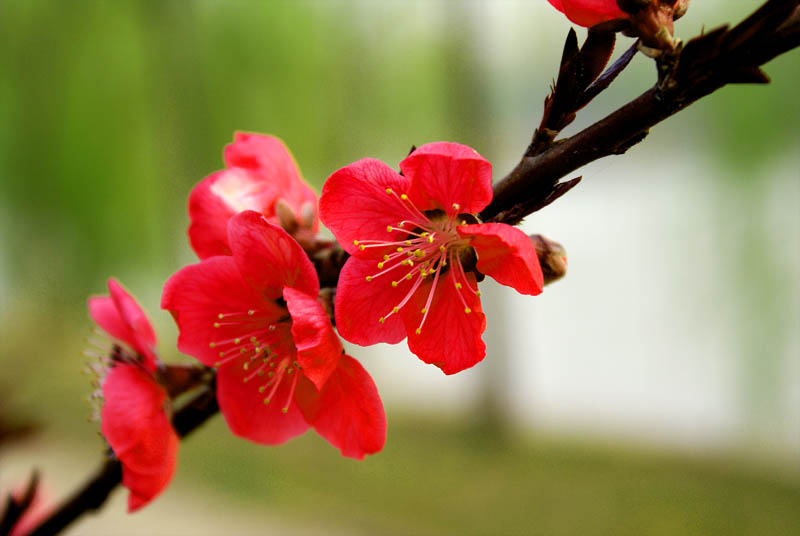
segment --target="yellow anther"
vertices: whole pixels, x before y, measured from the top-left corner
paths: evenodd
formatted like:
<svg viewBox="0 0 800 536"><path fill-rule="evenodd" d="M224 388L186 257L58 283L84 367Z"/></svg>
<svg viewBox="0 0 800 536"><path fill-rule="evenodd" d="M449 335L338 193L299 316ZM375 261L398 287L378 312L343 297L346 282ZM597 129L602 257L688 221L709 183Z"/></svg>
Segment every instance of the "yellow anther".
<svg viewBox="0 0 800 536"><path fill-rule="evenodd" d="M218 319L223 319L224 317L225 316L221 313L218 314Z"/></svg>
<svg viewBox="0 0 800 536"><path fill-rule="evenodd" d="M381 262L377 263L378 270L379 269L383 269L384 265L384 263L382 262Z"/></svg>
<svg viewBox="0 0 800 536"><path fill-rule="evenodd" d="M251 309L251 310L248 311L248 315L250 316L254 315L255 312L256 311Z"/></svg>
<svg viewBox="0 0 800 536"><path fill-rule="evenodd" d="M240 344L241 339L239 338L235 338L234 340L234 344L236 344L236 345Z"/></svg>
<svg viewBox="0 0 800 536"><path fill-rule="evenodd" d="M265 373L266 372L262 369L257 372L257 374L258 376L263 377Z"/></svg>
<svg viewBox="0 0 800 536"><path fill-rule="evenodd" d="M263 385L258 388L259 393L263 393L266 389L266 386Z"/></svg>
<svg viewBox="0 0 800 536"><path fill-rule="evenodd" d="M390 225L388 225L387 228L387 232L391 232L393 231L393 227Z"/></svg>
<svg viewBox="0 0 800 536"><path fill-rule="evenodd" d="M393 308L392 312L396 314L397 313L399 312L399 308L396 306L394 307Z"/></svg>
<svg viewBox="0 0 800 536"><path fill-rule="evenodd" d="M263 401L264 404L267 405L270 403L270 399L269 398L265 398Z"/></svg>
<svg viewBox="0 0 800 536"><path fill-rule="evenodd" d="M418 249L414 251L414 256L418 258L421 258L425 256L425 252L419 249Z"/></svg>
<svg viewBox="0 0 800 536"><path fill-rule="evenodd" d="M420 236L425 237L429 235L429 233L428 232L424 232L420 234L422 235Z"/></svg>
<svg viewBox="0 0 800 536"><path fill-rule="evenodd" d="M464 220L462 220L461 223L461 225L467 225L467 222Z"/></svg>
<svg viewBox="0 0 800 536"><path fill-rule="evenodd" d="M366 281L368 282L372 281L372 276L366 276Z"/></svg>
<svg viewBox="0 0 800 536"><path fill-rule="evenodd" d="M480 291L476 291L476 296L480 297L481 296L481 292Z"/></svg>
<svg viewBox="0 0 800 536"><path fill-rule="evenodd" d="M215 321L214 326L215 328L219 328L220 327L220 323L216 322Z"/></svg>
<svg viewBox="0 0 800 536"><path fill-rule="evenodd" d="M254 343L257 342L257 338L255 336L251 336L250 339L250 341Z"/></svg>
<svg viewBox="0 0 800 536"><path fill-rule="evenodd" d="M249 362L245 362L243 365L244 370L247 371L249 368L250 362L248 361Z"/></svg>
<svg viewBox="0 0 800 536"><path fill-rule="evenodd" d="M384 261L386 261L390 260L390 256L388 254L383 256Z"/></svg>
<svg viewBox="0 0 800 536"><path fill-rule="evenodd" d="M412 241L410 240L406 240L404 241L406 245L411 245L412 243Z"/></svg>
<svg viewBox="0 0 800 536"><path fill-rule="evenodd" d="M396 250L398 252L402 252L403 250L403 248L401 247L397 247Z"/></svg>
<svg viewBox="0 0 800 536"><path fill-rule="evenodd" d="M357 240L353 240L353 244L355 245L359 245L359 241Z"/></svg>
<svg viewBox="0 0 800 536"><path fill-rule="evenodd" d="M434 238L433 236L429 236L427 240L428 240L429 243L433 243L434 242Z"/></svg>
<svg viewBox="0 0 800 536"><path fill-rule="evenodd" d="M445 247L444 245L440 245L439 247L439 251L442 252L444 252L446 248Z"/></svg>
<svg viewBox="0 0 800 536"><path fill-rule="evenodd" d="M214 348L216 347L216 343L215 342L211 342L209 345L210 348Z"/></svg>
<svg viewBox="0 0 800 536"><path fill-rule="evenodd" d="M360 245L358 246L361 251L364 251L365 250L365 246L364 245Z"/></svg>
<svg viewBox="0 0 800 536"><path fill-rule="evenodd" d="M249 377L245 377L244 379L243 377L243 383L247 383L248 382L250 378Z"/></svg>
<svg viewBox="0 0 800 536"><path fill-rule="evenodd" d="M276 328L276 326L274 325L270 325L268 329L271 331L274 331Z"/></svg>
<svg viewBox="0 0 800 536"><path fill-rule="evenodd" d="M455 285L456 289L461 289L462 287L461 283L458 283L458 281Z"/></svg>
<svg viewBox="0 0 800 536"><path fill-rule="evenodd" d="M222 362L219 361L214 363L214 367L219 368L217 367L221 366Z"/></svg>
<svg viewBox="0 0 800 536"><path fill-rule="evenodd" d="M401 196L400 196L402 200L407 200L408 198L406 194L401 194Z"/></svg>
<svg viewBox="0 0 800 536"><path fill-rule="evenodd" d="M383 324L385 322L385 318L384 317L380 317L379 319L379 323Z"/></svg>
<svg viewBox="0 0 800 536"><path fill-rule="evenodd" d="M287 412L288 414L288 407L285 407L281 409L282 413L286 414Z"/></svg>
<svg viewBox="0 0 800 536"><path fill-rule="evenodd" d="M418 336L421 332L421 328L417 328L415 331L415 332Z"/></svg>
<svg viewBox="0 0 800 536"><path fill-rule="evenodd" d="M407 280L411 280L412 278L412 274L410 273L405 276L406 281Z"/></svg>
<svg viewBox="0 0 800 536"><path fill-rule="evenodd" d="M248 351L244 348L241 348L240 350L240 354L244 354Z"/></svg>
<svg viewBox="0 0 800 536"><path fill-rule="evenodd" d="M224 357L225 353L223 352L219 352L218 356L221 358Z"/></svg>
<svg viewBox="0 0 800 536"><path fill-rule="evenodd" d="M464 311L466 314L470 314L472 312L470 308L468 307L464 309Z"/></svg>
<svg viewBox="0 0 800 536"><path fill-rule="evenodd" d="M427 312L427 308L422 308L421 310L421 314L425 314Z"/></svg>
<svg viewBox="0 0 800 536"><path fill-rule="evenodd" d="M399 283L397 282L399 281L392 281L391 283L392 287L397 287Z"/></svg>
<svg viewBox="0 0 800 536"><path fill-rule="evenodd" d="M389 194L393 194L393 192L392 188L386 188L386 193Z"/></svg>
<svg viewBox="0 0 800 536"><path fill-rule="evenodd" d="M452 206L453 209L458 210L460 209L460 205L457 203L453 203Z"/></svg>

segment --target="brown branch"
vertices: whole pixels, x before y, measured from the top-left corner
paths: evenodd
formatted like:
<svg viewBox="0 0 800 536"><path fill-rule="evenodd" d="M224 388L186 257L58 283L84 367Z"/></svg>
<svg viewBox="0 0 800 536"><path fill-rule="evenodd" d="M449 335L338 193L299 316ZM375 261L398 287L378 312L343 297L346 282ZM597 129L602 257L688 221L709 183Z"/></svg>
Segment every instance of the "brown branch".
<svg viewBox="0 0 800 536"><path fill-rule="evenodd" d="M117 458L111 457L100 466L94 476L33 530L29 536L42 536L56 534L65 528L84 513L100 509L116 486L122 482L122 466ZM174 414L172 424L179 436L184 438L219 411L215 394L215 384L212 380L209 386L205 387Z"/></svg>
<svg viewBox="0 0 800 536"><path fill-rule="evenodd" d="M494 200L481 214L482 220L517 223L525 216L544 206L546 200L561 189L557 181L586 164L606 156L623 153L646 136L650 128L696 101L730 83L763 83L769 81L759 67L775 57L800 45L800 9L797 0L769 0L756 12L734 28L723 27L693 39L674 56L664 61L660 66L664 75L659 83L631 102L570 138L555 141L550 148L539 154L523 157L514 169L503 179L494 185Z"/></svg>

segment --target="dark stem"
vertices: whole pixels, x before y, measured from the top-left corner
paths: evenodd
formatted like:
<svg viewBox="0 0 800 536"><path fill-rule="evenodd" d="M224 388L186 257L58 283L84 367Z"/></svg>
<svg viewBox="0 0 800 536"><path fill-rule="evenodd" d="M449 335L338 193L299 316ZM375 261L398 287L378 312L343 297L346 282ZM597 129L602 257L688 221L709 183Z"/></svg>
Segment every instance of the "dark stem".
<svg viewBox="0 0 800 536"><path fill-rule="evenodd" d="M544 206L543 202L559 190L558 180L590 162L610 155L621 154L646 137L649 128L685 108L694 102L730 83L769 81L758 68L775 57L800 45L800 11L797 0L769 0L757 12L733 29L721 28L694 39L672 60L670 71L662 81L631 102L570 138L558 140L544 152L533 156L525 156L507 176L495 184L493 201L480 215L483 221L518 222L525 216Z"/></svg>
<svg viewBox="0 0 800 536"><path fill-rule="evenodd" d="M94 476L88 481L57 509L53 512L31 532L29 536L41 536L57 534L86 512L100 509L116 486L122 482L122 466L118 459L112 457L101 464ZM181 439L185 437L218 412L218 407L215 394L215 384L212 379L211 384L205 387L174 414L172 424Z"/></svg>

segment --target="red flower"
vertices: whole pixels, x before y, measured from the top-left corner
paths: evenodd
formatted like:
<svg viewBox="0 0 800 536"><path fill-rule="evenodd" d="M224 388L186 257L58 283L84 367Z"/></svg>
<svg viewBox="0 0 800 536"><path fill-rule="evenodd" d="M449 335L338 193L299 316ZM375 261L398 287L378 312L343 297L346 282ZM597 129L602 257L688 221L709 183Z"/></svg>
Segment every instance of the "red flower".
<svg viewBox="0 0 800 536"><path fill-rule="evenodd" d="M244 210L254 210L263 214L270 222L279 224L279 204L288 207L290 214L301 228L306 228L313 233L317 232L316 194L302 178L294 159L282 141L274 136L236 132L232 143L225 147L224 158L226 169L211 174L195 186L189 197L189 214L191 222L188 232L191 245L199 257L203 259L216 255L230 255L230 249L227 242L227 222L233 215Z"/></svg>
<svg viewBox="0 0 800 536"><path fill-rule="evenodd" d="M480 336L486 327L476 283L486 274L524 294L536 295L542 291L543 277L534 246L523 232L505 224L480 222L476 215L492 200L491 164L471 148L453 143L438 142L422 146L400 163L402 176L378 160L364 159L344 167L332 175L324 185L320 202L321 219L351 256L340 274L335 303L337 329L342 337L357 344L367 345L379 342L397 343L407 336L410 350L426 362L437 366L449 375L474 365L485 356L485 346Z"/></svg>
<svg viewBox="0 0 800 536"><path fill-rule="evenodd" d="M154 349L156 340L154 331L145 313L127 291L115 279L108 279L109 296L91 297L88 302L89 314L98 325L116 340L108 369L101 381L104 402L101 413L101 431L123 467L123 485L130 490L128 504L129 512L133 512L148 503L166 487L174 473L179 440L167 415L168 399L166 391L155 379L157 361Z"/></svg>
<svg viewBox="0 0 800 536"><path fill-rule="evenodd" d="M346 456L358 458L381 450L385 440L385 418L383 407L372 379L356 360L346 355L317 297L319 290L318 278L310 261L297 242L279 227L268 222L257 212L246 211L232 217L228 225L228 242L233 256L216 256L183 268L166 282L161 305L173 314L180 331L178 342L179 349L218 369L218 399L221 410L231 430L237 435L262 444L280 444L312 427Z"/></svg>
<svg viewBox="0 0 800 536"><path fill-rule="evenodd" d="M569 20L576 24L586 27L590 27L609 20L620 18L627 18L630 16L618 7L616 0L548 0L550 4L567 16Z"/></svg>

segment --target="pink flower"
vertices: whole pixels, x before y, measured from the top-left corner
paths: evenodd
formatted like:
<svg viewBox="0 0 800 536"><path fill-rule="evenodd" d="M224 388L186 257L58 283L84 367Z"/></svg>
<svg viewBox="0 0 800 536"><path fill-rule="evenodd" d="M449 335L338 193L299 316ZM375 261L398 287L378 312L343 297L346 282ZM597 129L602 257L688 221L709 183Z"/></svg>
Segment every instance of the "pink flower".
<svg viewBox="0 0 800 536"><path fill-rule="evenodd" d="M130 294L114 279L109 279L108 284L110 295L91 297L88 302L89 314L96 323L115 340L108 369L101 381L104 402L101 413L101 431L123 467L122 485L130 490L128 505L130 513L145 505L166 488L175 471L179 440L172 426L167 412L169 401L166 391L155 379L157 360L154 349L156 341L155 333L146 315Z"/></svg>
<svg viewBox="0 0 800 536"><path fill-rule="evenodd" d="M548 0L551 5L566 15L569 20L576 24L586 27L590 27L609 20L620 18L627 18L630 16L618 7L616 0Z"/></svg>
<svg viewBox="0 0 800 536"><path fill-rule="evenodd" d="M316 233L318 226L315 193L303 179L292 156L282 141L274 136L236 132L232 143L225 147L224 154L226 169L211 174L195 186L190 195L188 208L191 221L188 232L191 245L201 260L216 255L230 255L230 249L227 242L227 222L234 215L244 210L254 210L263 214L268 221L279 224L282 217L296 220L296 224L310 233ZM280 213L282 207L289 215Z"/></svg>
<svg viewBox="0 0 800 536"><path fill-rule="evenodd" d="M310 261L297 242L283 230L254 211L246 211L232 217L228 225L228 242L233 256L216 256L183 268L166 281L161 304L173 314L180 331L177 347L207 365L217 367L218 397L220 408L231 430L237 435L262 444L280 444L312 427L346 456L357 458L380 451L385 441L386 422L383 407L372 379L356 360L346 355L317 297L319 290L318 278Z"/></svg>
<svg viewBox="0 0 800 536"><path fill-rule="evenodd" d="M438 366L448 375L475 365L485 356L485 346L481 337L486 325L476 284L486 274L524 294L535 295L542 291L543 277L535 249L528 237L518 229L499 223L481 223L476 215L492 200L491 164L469 147L453 143L438 142L422 146L400 163L401 175L376 159L362 159L335 172L324 185L320 202L321 219L351 256L340 274L335 302L336 325L341 336L355 344L368 345L380 342L397 343L407 336L410 350L424 361Z"/></svg>

